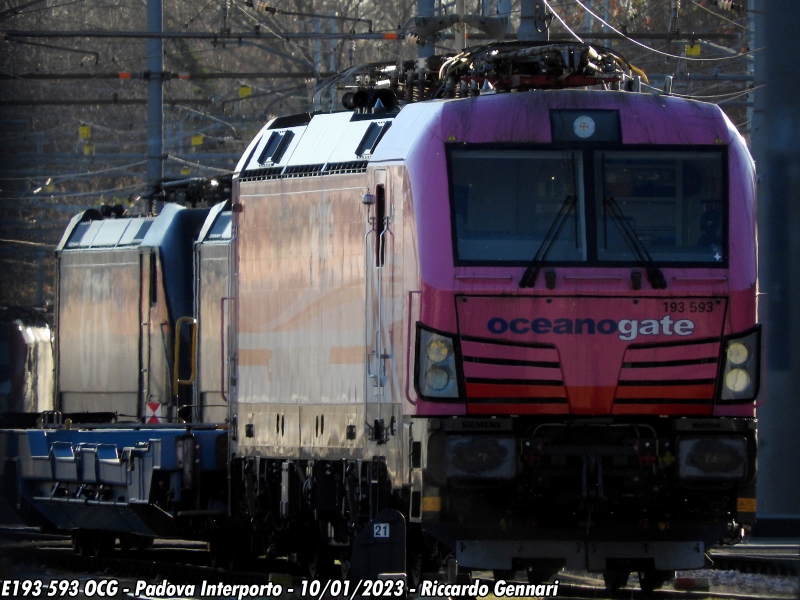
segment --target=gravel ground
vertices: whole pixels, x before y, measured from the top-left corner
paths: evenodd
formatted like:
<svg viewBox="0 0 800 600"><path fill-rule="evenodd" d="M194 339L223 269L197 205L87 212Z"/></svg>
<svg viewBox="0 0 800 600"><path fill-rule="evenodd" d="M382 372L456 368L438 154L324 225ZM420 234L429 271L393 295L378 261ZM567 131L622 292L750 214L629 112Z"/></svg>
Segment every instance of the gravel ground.
<svg viewBox="0 0 800 600"><path fill-rule="evenodd" d="M710 586L712 591L729 592L743 594L766 595L778 597L800 598L800 579L796 576L787 576L756 574L747 574L729 570L713 570L679 572L680 577L705 577L709 579Z"/></svg>

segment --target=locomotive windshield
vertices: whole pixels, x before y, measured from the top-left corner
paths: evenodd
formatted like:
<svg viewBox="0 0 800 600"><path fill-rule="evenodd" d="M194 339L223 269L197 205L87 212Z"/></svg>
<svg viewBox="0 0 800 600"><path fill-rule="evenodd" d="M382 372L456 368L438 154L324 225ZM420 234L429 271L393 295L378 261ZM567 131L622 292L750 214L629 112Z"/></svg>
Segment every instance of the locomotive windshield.
<svg viewBox="0 0 800 600"><path fill-rule="evenodd" d="M598 186L596 193L598 244L598 260L603 261L630 261L636 257L629 245L624 241L623 224L611 217L609 210L611 202L616 202L628 224L656 262L678 262L721 263L725 256L723 242L723 207L722 164L719 153L656 153L608 152L599 154L595 163L598 172L595 179Z"/></svg>
<svg viewBox="0 0 800 600"><path fill-rule="evenodd" d="M453 145L448 148L455 256L457 264L528 264L543 244L553 242L546 262L560 264L581 264L592 263L627 264L638 261L637 246L645 248L656 264L724 266L726 262L726 209L725 154L720 148L659 151L651 149L610 151L589 149L568 151Z"/></svg>
<svg viewBox="0 0 800 600"><path fill-rule="evenodd" d="M471 262L510 262L529 261L536 253L567 200L578 196L582 163L578 152L550 152L515 150L483 151L455 149L450 152L457 253L460 260ZM556 261L586 261L586 252L583 203L570 203L569 212L555 238L549 257Z"/></svg>

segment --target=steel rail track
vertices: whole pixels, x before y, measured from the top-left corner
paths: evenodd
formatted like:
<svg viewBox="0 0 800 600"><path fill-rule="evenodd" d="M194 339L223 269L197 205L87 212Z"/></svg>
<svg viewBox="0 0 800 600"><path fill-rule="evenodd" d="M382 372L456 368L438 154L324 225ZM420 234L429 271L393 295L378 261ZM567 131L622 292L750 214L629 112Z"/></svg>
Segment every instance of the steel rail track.
<svg viewBox="0 0 800 600"><path fill-rule="evenodd" d="M735 570L744 573L757 573L773 575L785 575L796 576L800 571L800 545L785 543L771 543L753 542L736 545L712 548L709 553L714 569L727 570Z"/></svg>

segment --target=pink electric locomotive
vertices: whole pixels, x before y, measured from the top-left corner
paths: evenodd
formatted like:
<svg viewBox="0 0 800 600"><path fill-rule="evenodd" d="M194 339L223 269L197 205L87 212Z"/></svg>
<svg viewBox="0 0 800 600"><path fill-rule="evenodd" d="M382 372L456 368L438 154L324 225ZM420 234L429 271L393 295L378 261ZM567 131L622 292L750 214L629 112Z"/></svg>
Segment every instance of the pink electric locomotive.
<svg viewBox="0 0 800 600"><path fill-rule="evenodd" d="M362 528L387 508L403 514L408 574L446 566L452 579L459 571L492 570L498 577L526 569L531 581L544 581L564 566L604 572L608 588L618 588L636 571L645 590L661 584L677 569L703 567L705 549L722 540L736 540L755 517L755 399L759 389L760 327L756 320L756 264L754 166L742 138L718 106L640 91L640 80L619 55L592 46L512 43L477 47L451 58L353 69L317 95L317 101L335 88L350 111L277 118L253 141L238 167L234 187L235 264L230 305L232 414L238 432L232 444L237 472L253 479L249 517L266 523L270 514L290 521L307 512L320 522L297 548L316 567L338 560L356 569L378 529ZM298 544L279 529L261 529L267 549Z"/></svg>

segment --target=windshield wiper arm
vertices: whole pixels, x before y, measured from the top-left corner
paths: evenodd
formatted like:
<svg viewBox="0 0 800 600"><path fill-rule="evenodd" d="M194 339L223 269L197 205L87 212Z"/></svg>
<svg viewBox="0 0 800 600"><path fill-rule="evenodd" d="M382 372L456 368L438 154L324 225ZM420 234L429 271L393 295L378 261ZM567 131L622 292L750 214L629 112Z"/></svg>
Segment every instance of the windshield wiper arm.
<svg viewBox="0 0 800 600"><path fill-rule="evenodd" d="M539 273L546 260L549 253L567 221L569 214L574 207L577 199L575 196L567 195L556 217L551 224L534 257L522 277L519 284L519 288L534 287Z"/></svg>
<svg viewBox="0 0 800 600"><path fill-rule="evenodd" d="M622 211L613 196L604 197L604 206L615 220L619 227L627 244L635 253L640 263L645 269L649 281L653 289L667 289L667 283L661 270L656 264L644 244L639 238L631 225L625 217Z"/></svg>

